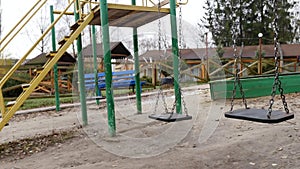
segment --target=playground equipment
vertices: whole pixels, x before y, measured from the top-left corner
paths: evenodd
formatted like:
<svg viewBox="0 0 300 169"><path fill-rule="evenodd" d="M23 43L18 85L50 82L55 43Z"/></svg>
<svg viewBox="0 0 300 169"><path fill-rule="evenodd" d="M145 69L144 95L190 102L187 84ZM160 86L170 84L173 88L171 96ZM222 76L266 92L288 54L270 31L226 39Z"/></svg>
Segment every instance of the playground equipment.
<svg viewBox="0 0 300 169"><path fill-rule="evenodd" d="M245 96L238 72L240 72L238 62L242 58L237 55L236 39L237 37L236 32L236 23L233 27L233 40L234 44L233 46L234 50L235 66L235 74L234 87L231 102L231 107L230 111L225 113L225 117L239 119L252 121L266 123L277 123L294 118L294 114L290 113L288 107L285 97L283 93L284 92L279 77L279 73L278 48L279 44L278 37L278 28L277 21L278 17L276 5L276 1L275 0L273 5L274 9L274 13L275 15L273 23L274 35L274 46L275 68L275 75L273 84L272 89L271 98L269 102L269 107L267 111L263 109L251 109L247 106L247 102ZM245 108L243 109L233 110L235 95L236 97L236 90L238 84ZM278 88L281 97L285 112L279 110L273 111L272 107L274 103L274 98L276 94L276 89Z"/></svg>
<svg viewBox="0 0 300 169"><path fill-rule="evenodd" d="M159 74L160 84L157 96L154 112L153 114L149 115L149 118L162 121L168 122L172 122L192 119L192 116L188 115L188 111L186 107L185 101L184 101L181 89L179 85L180 80L179 79L179 74L175 75L174 73L174 82L175 90L178 88L178 92L175 91L175 100L174 99L173 105L170 111L169 112L168 108L162 88L161 83L162 82L161 75L162 71L161 69L161 65L157 65L159 66ZM182 48L182 25L181 18L182 20L181 5L179 13L180 12L179 17L180 15L179 24L179 44ZM160 96L161 96L163 102L164 110L165 112L161 114L156 114L156 110L159 102ZM161 39L162 41L161 32L161 25L159 20L158 28L159 38L158 43L159 41L159 51L161 51ZM177 62L177 65L173 65L175 71L175 66L179 73L180 71L180 66ZM184 114L182 114L182 110L181 105L182 103L184 110ZM178 55L178 61L180 58L180 51ZM166 54L166 44L165 46L165 50L164 54ZM174 113L175 107L178 109L176 109L176 113ZM174 25L172 25L176 27L178 26ZM176 103L178 106L176 107Z"/></svg>
<svg viewBox="0 0 300 169"><path fill-rule="evenodd" d="M81 52L82 48L81 39L81 33L87 25L101 25L103 37L103 44L105 68L106 82L106 95L108 119L109 133L114 137L116 130L115 121L114 102L112 92L112 81L111 58L109 38L109 26L129 27L133 27L133 33L135 69L136 84L140 84L139 74L137 28L143 25L170 14L172 31L172 42L174 65L174 78L178 80L178 46L176 20L176 6L186 4L188 1L177 3L175 0L165 1L161 4L156 4L151 0L142 0L142 6L136 6L136 1L132 0L132 5L114 4L110 4L105 0L99 2L90 0L86 1L76 0L69 0L63 11L54 11L58 16L44 32L42 35L24 55L8 72L0 81L0 109L1 113L0 130L5 126L24 102L48 73L52 69L59 59L74 41L77 40L77 48L78 70L80 97L83 125L87 125L87 116L83 67ZM23 91L15 101L9 103L5 106L2 92L2 88L5 83L14 73L32 52L41 41L50 31L54 32L54 27L62 17L64 15L69 15L73 14L76 22L70 28L72 32L57 43L61 46L56 50L53 44L53 51L48 54L48 60L38 72L29 84L24 85ZM0 42L1 47L0 52L8 45L40 9L46 4L47 0L38 0L34 5L7 35ZM136 85L137 107L139 113L141 113L141 100L140 85ZM181 109L181 98L178 97L176 107L178 113ZM180 96L179 84L175 83L175 96ZM169 8L161 7L169 3ZM68 11L74 6L74 12ZM157 13L158 9L161 12ZM82 11L87 8L88 10Z"/></svg>

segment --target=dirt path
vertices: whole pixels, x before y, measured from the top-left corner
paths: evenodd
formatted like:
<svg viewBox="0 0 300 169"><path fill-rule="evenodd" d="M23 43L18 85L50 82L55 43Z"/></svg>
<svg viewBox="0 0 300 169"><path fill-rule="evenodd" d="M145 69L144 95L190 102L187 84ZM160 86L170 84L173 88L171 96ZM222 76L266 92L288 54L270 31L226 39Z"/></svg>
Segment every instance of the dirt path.
<svg viewBox="0 0 300 169"><path fill-rule="evenodd" d="M111 168L126 169L141 168L145 169L164 168L218 168L222 169L233 168L243 169L260 168L276 168L296 169L300 167L300 119L296 111L300 106L298 102L300 94L292 94L287 97L291 111L296 113L295 119L278 124L263 124L239 120L225 119L222 113L229 109L228 105L221 101L215 102L210 101L208 89L196 88L195 90L185 92L185 101L190 114L194 116L192 120L173 123L156 122L146 117L153 113L155 105L155 97L143 97L143 115L136 115L134 101L130 99L116 102L117 136L113 138L109 137L107 131L106 110L103 106L89 105L88 109L89 117L89 126L80 128L80 111L76 108L69 108L57 113L52 111L29 115L17 116L1 133L0 143L6 143L11 141L45 135L61 131L74 131L72 138L54 144L38 152L33 152L29 155L25 155L20 159L20 155L13 155L1 159L0 166L5 169L18 168L44 169L65 168L88 169ZM253 99L248 99L249 107L267 107L268 97ZM173 98L170 94L167 98L167 103L171 106ZM280 102L276 102L274 109L282 107ZM162 111L164 107L158 106L158 110Z"/></svg>

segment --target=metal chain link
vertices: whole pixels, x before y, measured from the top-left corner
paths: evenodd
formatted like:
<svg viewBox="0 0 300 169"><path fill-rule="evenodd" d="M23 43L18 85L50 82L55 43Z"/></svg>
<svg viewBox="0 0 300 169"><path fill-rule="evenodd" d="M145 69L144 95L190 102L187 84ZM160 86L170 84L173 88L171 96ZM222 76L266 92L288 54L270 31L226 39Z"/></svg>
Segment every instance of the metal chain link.
<svg viewBox="0 0 300 169"><path fill-rule="evenodd" d="M182 99L182 103L184 110L185 115L188 116L188 110L186 104L186 102L184 100L184 96L183 96L181 87L179 87L179 95L180 95ZM175 101L172 106L171 113L173 113L175 111L176 103Z"/></svg>
<svg viewBox="0 0 300 169"><path fill-rule="evenodd" d="M160 84L156 100L156 102L153 114L155 114L157 109L160 97L161 95L163 104L165 111L165 113L168 113L168 108L164 94L162 88L162 87ZM158 25L158 46L160 58L161 61L162 59L162 57L160 53L161 53L162 48L161 43L162 39L161 28L161 21L159 18ZM161 66L159 63L159 79L161 79ZM160 0L159 0L158 5L158 11L160 14L160 8L161 4Z"/></svg>
<svg viewBox="0 0 300 169"><path fill-rule="evenodd" d="M233 46L233 53L235 61L234 62L235 77L234 82L234 86L232 94L231 103L231 108L230 110L232 113L234 105L234 100L236 96L236 92L237 86L238 84L240 91L244 105L245 105L245 109L248 109L247 102L246 98L245 100L245 95L243 89L242 84L240 80L239 71L240 73L240 68L238 64L240 64L241 56L237 54L237 42L236 44L237 36L237 24L236 20L233 20L232 32Z"/></svg>
<svg viewBox="0 0 300 169"><path fill-rule="evenodd" d="M166 101L165 102L165 97L162 90L162 87L160 87L157 95L156 102L153 114L155 114L157 109L160 96L161 95L163 101L163 105L165 110L165 113L168 113L168 109L167 106L168 108Z"/></svg>
<svg viewBox="0 0 300 169"><path fill-rule="evenodd" d="M176 106L177 100L174 101L170 112L168 112L168 108L164 94L161 86L160 86L156 101L154 112L155 113L157 109L160 96L161 95L165 111L165 113L168 113L173 114L175 110ZM179 10L179 46L182 50L182 29L182 9L180 5ZM161 45L162 36L161 31L161 20L159 20L158 25L159 30L158 31L158 40L159 50L160 52L162 48ZM186 103L184 100L184 96L182 95L182 91L180 85L179 88L179 94L182 99L182 104L184 109L184 113L188 116L188 112L187 108ZM180 59L181 53L181 49L180 51L179 49L179 55L178 57L179 61L179 65L178 70L180 73L180 65L181 57ZM161 67L159 64L159 77L161 77ZM159 13L160 11L160 0L159 1L158 5L159 7ZM178 84L180 81L180 75L179 77L179 81ZM165 42L165 47L167 47L166 44ZM179 98L177 97L175 96L175 98ZM172 117L171 115L170 117Z"/></svg>
<svg viewBox="0 0 300 169"><path fill-rule="evenodd" d="M160 52L161 50L161 42L162 38L161 35L162 37L161 32L161 21L159 18L158 23L158 47ZM161 4L160 0L159 0L158 5L158 15L160 12L161 8Z"/></svg>
<svg viewBox="0 0 300 169"><path fill-rule="evenodd" d="M180 5L179 8L179 31L178 29L179 35L179 56L178 54L179 64L178 69L179 75L178 80L180 84L181 81L181 77L180 73L181 69L181 51L183 48L183 31L182 14L182 6ZM182 107L183 105L185 115L188 116L188 111L185 100L184 101L184 97L182 93L182 90L179 84L179 95L181 98ZM176 105L177 100L173 103L172 112L174 112ZM180 2L181 4L182 0L180 0ZM175 98L179 98L177 97L179 96L175 97Z"/></svg>
<svg viewBox="0 0 300 169"><path fill-rule="evenodd" d="M182 21L182 6L180 5L179 8L179 32L178 30L179 34L179 46L181 50L183 46L183 36ZM182 0L180 0L180 3L181 3Z"/></svg>
<svg viewBox="0 0 300 169"><path fill-rule="evenodd" d="M278 36L279 32L278 27L278 20L277 5L276 0L273 0L273 12L275 15L273 22L274 40L274 49L275 67L275 75L273 85L272 87L271 98L269 101L269 105L267 117L270 118L271 118L272 112L272 107L274 103L274 99L276 94L276 91L277 87L280 93L280 96L282 100L283 105L286 113L288 114L289 112L288 106L286 100L284 93L284 91L282 87L281 82L279 78L279 60L278 55L279 43Z"/></svg>

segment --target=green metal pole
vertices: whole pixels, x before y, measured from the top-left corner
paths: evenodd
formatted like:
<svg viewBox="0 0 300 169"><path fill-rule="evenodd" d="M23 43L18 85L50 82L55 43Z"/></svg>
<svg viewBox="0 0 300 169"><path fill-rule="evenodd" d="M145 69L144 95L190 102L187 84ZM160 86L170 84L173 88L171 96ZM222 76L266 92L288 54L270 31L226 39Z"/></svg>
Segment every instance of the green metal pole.
<svg viewBox="0 0 300 169"><path fill-rule="evenodd" d="M54 70L54 83L55 95L56 111L60 111L60 106L59 91L58 74L58 66L56 63L53 68ZM51 31L52 35L52 51L56 51L56 40L55 31L55 27L53 27ZM55 22L54 21L53 5L51 5L50 8L50 13L51 23Z"/></svg>
<svg viewBox="0 0 300 169"><path fill-rule="evenodd" d="M170 0L170 16L171 22L172 40L172 46L173 60L173 64L174 82L174 88L176 104L176 111L178 114L182 114L181 103L181 96L179 86L179 56L178 39L177 32L176 13L176 0Z"/></svg>
<svg viewBox="0 0 300 169"><path fill-rule="evenodd" d="M81 34L80 34L77 39L77 51L78 69L79 89L80 91L80 101L81 105L82 117L83 125L87 125L88 123L87 114L86 97L85 83L84 74L84 65L82 55L82 39ZM75 21L78 21L80 18L79 14L76 9L76 6L78 5L75 5L74 16L75 14ZM76 0L76 4L80 4L79 3L78 0Z"/></svg>
<svg viewBox="0 0 300 169"><path fill-rule="evenodd" d="M114 107L114 102L112 86L112 75L111 58L110 43L109 32L108 13L107 0L101 0L100 2L100 6L101 12L100 10L101 18L102 34L103 42L103 46L105 70L106 93L107 108L108 118L108 124L109 132L111 136L115 136L116 134L115 112Z"/></svg>
<svg viewBox="0 0 300 169"><path fill-rule="evenodd" d="M97 65L98 67L97 62L97 49L96 44L97 46L96 37L96 30L95 25L92 25L92 43L93 53L94 69L94 74L95 84L95 88L96 96L101 96L101 95L100 91L101 92L98 87L98 74ZM96 104L99 105L99 99L96 99Z"/></svg>
<svg viewBox="0 0 300 169"><path fill-rule="evenodd" d="M133 36L134 54L134 59L135 71L136 91L136 98L137 114L141 114L142 113L141 96L140 76L139 63L138 45L138 41L137 28L133 28ZM136 0L132 0L132 5L136 5Z"/></svg>

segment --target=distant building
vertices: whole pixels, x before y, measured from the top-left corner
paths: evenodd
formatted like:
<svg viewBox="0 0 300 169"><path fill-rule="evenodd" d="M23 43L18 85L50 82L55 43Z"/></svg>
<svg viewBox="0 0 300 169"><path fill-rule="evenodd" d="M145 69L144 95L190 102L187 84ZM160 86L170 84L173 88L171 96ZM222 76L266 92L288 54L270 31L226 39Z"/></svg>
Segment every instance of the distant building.
<svg viewBox="0 0 300 169"><path fill-rule="evenodd" d="M126 48L122 42L112 42L110 43L111 57L113 66L113 70L117 67L121 67L122 69L127 70L133 69L132 64L126 64L129 58L130 59L131 59L131 55L130 51ZM92 69L93 71L93 62L94 64L93 55L93 49L91 44L85 47L84 47L82 51L82 55L84 59L85 67L86 71L91 72ZM98 69L99 73L104 71L104 53L102 45L102 43L98 43L96 46Z"/></svg>
<svg viewBox="0 0 300 169"><path fill-rule="evenodd" d="M58 66L59 84L60 89L65 92L71 92L72 88L72 79L74 67L76 63L76 59L71 55L67 52L66 51L58 61L57 64ZM25 64L21 65L23 70L27 70L31 77L35 77L36 71L42 69L43 65L48 61L47 54L45 53L41 53L41 54L31 59L26 61ZM54 90L53 86L54 82L54 77L53 68L40 84L38 88L37 89L44 92L51 94L53 94Z"/></svg>
<svg viewBox="0 0 300 169"><path fill-rule="evenodd" d="M186 74L180 78L185 79L190 79L194 76L194 80L199 79L203 79L206 73L207 57L209 58L209 73L213 72L217 69L226 69L225 73L233 72L233 63L234 55L232 47L224 47L220 53L219 52L220 58L218 55L217 48L180 49L180 56L182 63L186 66L181 66L181 70ZM166 50L154 50L148 51L141 55L139 59L141 67L141 76L148 76L158 80L159 74L159 69L163 69L170 74L174 73L173 72L172 65L173 60L172 56L171 49ZM300 44L283 44L279 46L279 53L278 57L280 60L280 64L282 68L281 71L284 72L288 71L293 72L298 71L298 64L300 60ZM261 51L259 50L259 46L246 46L237 48L237 55L240 55L243 62L245 66L249 65L256 61L260 52L262 57L265 61L269 60L272 65L274 61L274 45L262 45ZM227 67L222 68L222 66L232 61ZM157 63L164 65L159 67ZM244 76L249 75L245 71ZM246 68L246 67L241 67L241 69ZM190 76L190 78L186 77ZM216 75L215 73L212 74Z"/></svg>

